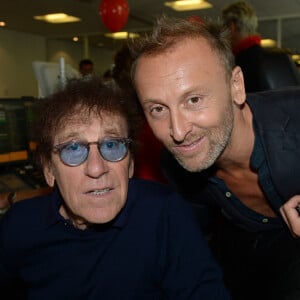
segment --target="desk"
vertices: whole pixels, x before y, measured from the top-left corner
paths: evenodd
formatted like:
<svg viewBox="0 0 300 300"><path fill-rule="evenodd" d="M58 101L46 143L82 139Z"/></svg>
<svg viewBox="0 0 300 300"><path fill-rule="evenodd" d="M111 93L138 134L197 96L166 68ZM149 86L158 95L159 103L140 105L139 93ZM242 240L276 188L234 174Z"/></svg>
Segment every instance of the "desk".
<svg viewBox="0 0 300 300"><path fill-rule="evenodd" d="M16 197L14 198L14 202L37 196L44 195L50 193L52 189L48 187L41 172L35 168L34 168L32 164L27 163L23 164L11 166L6 166L1 169L0 176L0 216L4 215L8 209L10 204L8 202L8 196L10 192L16 192Z"/></svg>

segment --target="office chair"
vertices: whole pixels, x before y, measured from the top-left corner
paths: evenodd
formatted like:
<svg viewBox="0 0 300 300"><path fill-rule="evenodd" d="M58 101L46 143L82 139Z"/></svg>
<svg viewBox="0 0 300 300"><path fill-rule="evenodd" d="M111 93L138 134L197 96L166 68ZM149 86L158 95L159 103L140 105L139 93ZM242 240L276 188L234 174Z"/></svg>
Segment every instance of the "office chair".
<svg viewBox="0 0 300 300"><path fill-rule="evenodd" d="M280 49L273 49L271 50L263 49L261 60L257 62L259 65L259 70L260 90L265 90L276 89L284 87L295 86L300 85L300 74L295 64L292 60L289 54Z"/></svg>

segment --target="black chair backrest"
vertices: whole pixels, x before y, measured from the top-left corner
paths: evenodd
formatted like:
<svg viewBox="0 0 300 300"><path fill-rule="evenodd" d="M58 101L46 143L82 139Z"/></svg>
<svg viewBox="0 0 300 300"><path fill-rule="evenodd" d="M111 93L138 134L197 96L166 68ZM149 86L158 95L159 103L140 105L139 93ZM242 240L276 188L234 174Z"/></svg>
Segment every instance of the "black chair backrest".
<svg viewBox="0 0 300 300"><path fill-rule="evenodd" d="M260 73L261 90L265 90L276 89L284 87L300 85L300 74L295 63L292 60L289 54L288 54L282 50L270 50L264 49L260 63L259 61L260 67Z"/></svg>

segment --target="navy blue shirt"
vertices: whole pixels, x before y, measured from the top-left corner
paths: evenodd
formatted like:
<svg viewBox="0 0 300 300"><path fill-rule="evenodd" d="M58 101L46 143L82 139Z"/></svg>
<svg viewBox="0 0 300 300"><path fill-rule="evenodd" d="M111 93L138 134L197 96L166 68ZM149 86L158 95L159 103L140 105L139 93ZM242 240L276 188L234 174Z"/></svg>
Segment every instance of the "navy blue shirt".
<svg viewBox="0 0 300 300"><path fill-rule="evenodd" d="M201 299L205 300L230 299L222 283L222 275L211 254L190 208L184 200L165 186L149 181L131 179L129 185L128 199L125 206L117 217L109 224L95 225L85 230L76 229L58 214L58 209L63 201L57 191L50 195L26 200L16 203L5 215L0 224L0 287L4 287L11 278L21 279L28 288L29 299L43 300L48 299L105 299L109 300L160 299Z"/></svg>
<svg viewBox="0 0 300 300"><path fill-rule="evenodd" d="M223 180L216 177L211 177L210 182L216 185L223 195L223 200L220 201L223 214L229 219L243 228L249 231L255 231L275 229L284 227L284 223L281 218L275 217L267 217L249 208L240 201L228 188ZM257 171L259 182L272 208L278 212L280 207L283 203L272 182L269 169L268 168L264 152L259 135L254 124L255 134L255 142L250 161L251 167Z"/></svg>

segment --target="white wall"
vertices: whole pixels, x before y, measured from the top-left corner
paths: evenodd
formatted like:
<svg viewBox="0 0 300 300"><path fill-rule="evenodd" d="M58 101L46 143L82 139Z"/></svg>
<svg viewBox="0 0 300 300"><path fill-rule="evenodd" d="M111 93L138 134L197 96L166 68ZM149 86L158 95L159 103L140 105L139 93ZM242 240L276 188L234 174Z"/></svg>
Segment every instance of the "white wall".
<svg viewBox="0 0 300 300"><path fill-rule="evenodd" d="M0 98L17 98L23 96L36 96L37 91L37 87L31 64L33 60L46 60L46 45L45 40L43 37L27 34L19 33L14 31L2 30L1 28L0 33Z"/></svg>
<svg viewBox="0 0 300 300"><path fill-rule="evenodd" d="M78 62L83 58L83 45L71 42L67 42L62 40L48 39L41 36L17 32L10 30L0 29L0 98L18 98L24 96L38 96L38 89L37 84L32 67L32 62L37 60L40 61L59 62L59 59L62 55L67 63L78 69ZM89 58L94 62L96 73L100 76L111 66L114 54L112 51L94 47L89 47Z"/></svg>

